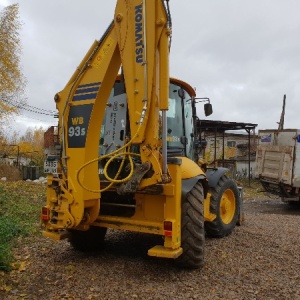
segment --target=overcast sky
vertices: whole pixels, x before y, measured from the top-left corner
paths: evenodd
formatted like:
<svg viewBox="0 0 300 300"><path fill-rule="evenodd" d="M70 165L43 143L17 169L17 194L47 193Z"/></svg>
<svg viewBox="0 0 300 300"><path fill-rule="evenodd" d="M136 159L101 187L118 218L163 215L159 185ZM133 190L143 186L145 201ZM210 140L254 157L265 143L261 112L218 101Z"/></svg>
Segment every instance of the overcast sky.
<svg viewBox="0 0 300 300"><path fill-rule="evenodd" d="M285 128L300 128L299 118L300 106L300 0L170 0L173 25L173 36L170 60L171 76L184 80L197 89L197 97L210 97L214 113L206 119L239 122L246 122L258 124L258 129L277 128L281 113L283 96L286 93ZM49 1L35 0L18 1L14 0L0 0L0 10L5 5L19 3L21 20L24 24L21 36L23 47L22 61L25 75L28 81L27 90L28 104L45 109L55 110L53 96L63 88L94 40L100 38L113 18L116 0L105 1L93 0L53 0ZM28 126L45 126L56 125L56 120L51 117L39 114L33 114L25 111L17 119L14 127L22 131Z"/></svg>

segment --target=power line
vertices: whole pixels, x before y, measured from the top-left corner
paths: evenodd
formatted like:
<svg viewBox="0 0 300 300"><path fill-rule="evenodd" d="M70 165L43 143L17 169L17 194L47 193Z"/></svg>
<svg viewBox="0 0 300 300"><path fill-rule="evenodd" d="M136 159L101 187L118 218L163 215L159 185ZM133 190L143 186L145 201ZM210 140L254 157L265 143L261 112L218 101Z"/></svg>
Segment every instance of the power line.
<svg viewBox="0 0 300 300"><path fill-rule="evenodd" d="M20 102L2 98L2 101L6 103L11 106L21 110L24 110L38 114L52 116L56 116L57 114L55 111L46 109L40 108L23 103Z"/></svg>
<svg viewBox="0 0 300 300"><path fill-rule="evenodd" d="M56 112L55 111L46 109L40 108L26 104L25 105L25 106L31 109L39 110L42 111L55 114Z"/></svg>
<svg viewBox="0 0 300 300"><path fill-rule="evenodd" d="M27 115L24 115L26 118L42 122L52 124L54 123L57 124L57 120L56 123L54 119L53 121L47 120L43 120L31 117Z"/></svg>

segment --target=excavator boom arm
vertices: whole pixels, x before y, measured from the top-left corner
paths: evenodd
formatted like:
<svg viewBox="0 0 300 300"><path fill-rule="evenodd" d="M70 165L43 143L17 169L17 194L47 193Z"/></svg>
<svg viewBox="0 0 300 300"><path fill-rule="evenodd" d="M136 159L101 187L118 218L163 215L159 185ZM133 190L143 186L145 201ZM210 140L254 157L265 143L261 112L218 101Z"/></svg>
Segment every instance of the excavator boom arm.
<svg viewBox="0 0 300 300"><path fill-rule="evenodd" d="M82 223L91 224L99 214L101 196L97 162L99 147L100 131L103 121L108 99L120 69L122 66L122 74L125 83L130 127L130 132L126 146L115 154L118 156L132 145L139 145L141 162L150 165L154 172L152 177L140 182L143 187L164 181L166 177L163 173L161 154L160 118L159 111L168 109L168 95L169 75L168 62L169 48L168 44L169 34L166 9L162 0L118 0L113 21L100 41L94 43L64 89L56 95L55 99L59 113L60 134L62 145L61 170L63 175L59 185L63 191L59 196L58 220L53 229L78 227Z"/></svg>

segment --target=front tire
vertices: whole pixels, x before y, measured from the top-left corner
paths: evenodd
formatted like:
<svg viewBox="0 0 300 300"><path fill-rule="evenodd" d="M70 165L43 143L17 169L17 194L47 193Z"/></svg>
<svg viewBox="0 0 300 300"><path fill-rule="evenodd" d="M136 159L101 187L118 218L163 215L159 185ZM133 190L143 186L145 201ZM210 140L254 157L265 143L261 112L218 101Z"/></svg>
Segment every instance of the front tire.
<svg viewBox="0 0 300 300"><path fill-rule="evenodd" d="M89 227L91 228L86 231L72 230L69 231L70 236L69 237L69 241L73 248L77 250L85 252L86 251L96 251L102 249L103 245L103 243L107 230L107 228L93 226L95 227Z"/></svg>
<svg viewBox="0 0 300 300"><path fill-rule="evenodd" d="M181 230L181 247L183 248L183 252L176 261L179 266L187 268L191 268L195 269L203 266L204 262L204 246L205 242L204 219L204 214L203 210L204 204L204 197L203 188L200 182L198 182L182 201Z"/></svg>
<svg viewBox="0 0 300 300"><path fill-rule="evenodd" d="M240 211L240 198L238 189L236 185L233 180L229 178L224 174L220 179L216 187L210 188L209 193L211 194L210 201L210 209L211 213L215 214L216 218L211 222L205 222L205 230L208 236L221 238L226 236L230 234L236 226L238 219Z"/></svg>

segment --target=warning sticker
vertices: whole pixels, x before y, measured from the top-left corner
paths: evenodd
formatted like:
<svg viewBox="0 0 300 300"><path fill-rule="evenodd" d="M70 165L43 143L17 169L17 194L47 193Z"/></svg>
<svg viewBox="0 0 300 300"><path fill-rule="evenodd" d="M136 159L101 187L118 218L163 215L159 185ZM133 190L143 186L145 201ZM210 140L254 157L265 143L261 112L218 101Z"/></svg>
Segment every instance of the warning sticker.
<svg viewBox="0 0 300 300"><path fill-rule="evenodd" d="M109 51L112 46L114 42L115 41L111 38L108 38L105 42L101 47L92 64L92 66L96 68L100 68L103 61L104 61L105 57Z"/></svg>

